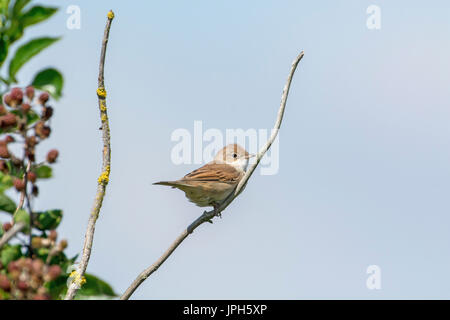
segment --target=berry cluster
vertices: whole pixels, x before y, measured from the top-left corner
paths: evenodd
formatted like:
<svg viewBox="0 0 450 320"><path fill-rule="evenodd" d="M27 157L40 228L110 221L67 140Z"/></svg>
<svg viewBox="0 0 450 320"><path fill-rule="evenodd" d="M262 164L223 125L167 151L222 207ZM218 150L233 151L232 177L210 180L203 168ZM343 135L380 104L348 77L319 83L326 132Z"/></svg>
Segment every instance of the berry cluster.
<svg viewBox="0 0 450 320"><path fill-rule="evenodd" d="M7 244L0 248L0 299L49 299L55 296L53 292L49 292L48 283L63 275L62 271L70 261L63 252L67 245L67 240L57 241L57 233L54 229L58 224L61 218L55 211L32 212L30 198L38 196L37 180L50 177L51 173L49 165L55 163L59 154L58 150L53 149L48 152L44 161L37 164L36 147L51 134L50 122L54 112L53 108L48 105L50 95L46 92L36 93L34 88L30 86L24 89L14 88L2 97L4 104L0 104L0 174L2 178L0 182L4 188L13 187L20 193L25 202L18 208L9 212L13 214L13 220L0 225L0 236L10 230L20 217L29 224L22 232L21 236L16 238L22 241L22 245L15 245Z"/></svg>
<svg viewBox="0 0 450 320"><path fill-rule="evenodd" d="M9 294L16 299L39 300L45 300L52 299L44 284L57 279L61 275L62 271L60 265L47 265L40 259L23 258L10 262L7 267L8 274L0 274L0 289Z"/></svg>
<svg viewBox="0 0 450 320"><path fill-rule="evenodd" d="M15 156L8 147L10 143L14 143L17 139L12 135L18 135L23 138L24 146L24 155L30 162L35 163L35 147L43 140L49 138L52 129L48 123L53 114L53 107L46 105L49 100L49 93L43 92L35 99L35 89L29 85L24 91L20 88L13 88L9 93L4 96L4 105L0 105L0 133L10 133L0 140L0 170L5 173L8 173L7 159L11 159L11 164L17 168L24 166L24 159ZM55 163L59 153L58 150L54 149L48 152L46 159L48 163ZM19 191L23 191L25 187L25 183L24 178L19 178L14 181L15 188ZM36 194L38 189L34 185L37 178L35 172L28 172L27 178L33 185ZM40 114L34 111L32 106L35 103L41 106L41 110Z"/></svg>

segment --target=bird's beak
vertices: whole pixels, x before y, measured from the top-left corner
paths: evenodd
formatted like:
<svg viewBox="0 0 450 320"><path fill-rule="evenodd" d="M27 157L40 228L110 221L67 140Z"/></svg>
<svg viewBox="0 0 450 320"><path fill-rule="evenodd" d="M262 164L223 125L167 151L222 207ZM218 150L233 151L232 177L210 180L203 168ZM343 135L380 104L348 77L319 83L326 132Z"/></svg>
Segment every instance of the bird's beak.
<svg viewBox="0 0 450 320"><path fill-rule="evenodd" d="M247 159L252 158L256 156L255 154L248 154L245 158Z"/></svg>

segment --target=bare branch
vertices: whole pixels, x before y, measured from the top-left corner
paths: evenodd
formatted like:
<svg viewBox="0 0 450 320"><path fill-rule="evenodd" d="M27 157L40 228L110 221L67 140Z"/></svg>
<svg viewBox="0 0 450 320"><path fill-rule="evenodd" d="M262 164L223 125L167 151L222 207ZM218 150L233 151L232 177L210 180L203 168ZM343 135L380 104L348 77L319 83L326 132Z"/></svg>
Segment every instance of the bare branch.
<svg viewBox="0 0 450 320"><path fill-rule="evenodd" d="M6 232L5 232L0 240L0 249L4 244L8 243L8 241L18 233L23 230L26 226L27 225L23 222L17 222Z"/></svg>
<svg viewBox="0 0 450 320"><path fill-rule="evenodd" d="M32 256L33 254L32 241L33 235L32 230L34 223L34 214L32 210L30 196L29 196L27 191L28 179L28 173L30 172L31 164L31 160L28 160L28 163L24 174L24 178L25 184L24 189L21 195L21 201L23 204L22 198L26 199L27 201L27 205L29 213L29 220L30 218L29 225L30 230L29 235L29 245L28 243L29 251L29 255ZM22 205L19 205L16 210L15 213L16 214L18 210L22 208Z"/></svg>
<svg viewBox="0 0 450 320"><path fill-rule="evenodd" d="M26 224L22 222L18 222L14 224L10 230L4 234L0 240L0 249L5 244L13 237L18 233L23 230L26 226ZM24 174L25 180L25 187L23 191L21 192L20 197L19 203L13 215L13 219L17 213L20 209L22 209L26 196L27 178L26 178L31 166L31 162L29 162L27 166L26 170ZM30 224L31 222L31 216L30 218ZM31 248L31 242L30 244L30 250ZM31 229L31 224L30 226L30 231Z"/></svg>
<svg viewBox="0 0 450 320"><path fill-rule="evenodd" d="M76 270L74 279L68 289L65 300L72 300L83 283L83 278L87 268L91 253L95 228L95 224L98 218L109 179L110 171L111 152L110 145L110 134L109 123L107 114L106 99L106 91L104 87L104 67L106 51L111 24L115 14L110 10L107 15L108 19L106 25L102 45L100 60L97 92L100 112L103 147L102 158L102 172L98 180L98 184L97 191L92 210L89 218L81 260Z"/></svg>
<svg viewBox="0 0 450 320"><path fill-rule="evenodd" d="M247 182L253 173L262 158L268 150L274 141L278 133L283 117L286 103L292 79L298 64L304 55L303 50L294 60L286 83L283 92L280 106L275 124L270 138L257 154L255 163L251 166L249 168L244 176L241 180L233 193L228 198L223 201L218 209L220 213L242 192L245 187ZM120 298L122 300L127 300L142 283L164 263L167 259L175 250L197 227L206 222L211 222L217 213L213 210L210 211L206 211L185 229L164 253L155 263L143 271L139 275L127 289Z"/></svg>
<svg viewBox="0 0 450 320"><path fill-rule="evenodd" d="M26 195L26 191L28 179L27 175L30 170L31 166L31 161L28 162L24 175L25 182L25 186L24 189L21 193L19 203L13 215L13 217L15 216L20 209L22 209Z"/></svg>

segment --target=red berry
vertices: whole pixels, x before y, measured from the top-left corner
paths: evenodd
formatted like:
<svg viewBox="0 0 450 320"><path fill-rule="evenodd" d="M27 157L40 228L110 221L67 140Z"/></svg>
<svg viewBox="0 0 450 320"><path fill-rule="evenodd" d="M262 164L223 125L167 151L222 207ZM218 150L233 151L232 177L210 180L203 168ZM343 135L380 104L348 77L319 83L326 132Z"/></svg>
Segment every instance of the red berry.
<svg viewBox="0 0 450 320"><path fill-rule="evenodd" d="M0 160L0 171L6 174L7 172L8 174L8 168L7 164L5 160Z"/></svg>
<svg viewBox="0 0 450 320"><path fill-rule="evenodd" d="M44 267L44 262L40 259L36 259L32 261L32 265L31 269L33 272L34 273L38 275L41 275L43 267Z"/></svg>
<svg viewBox="0 0 450 320"><path fill-rule="evenodd" d="M14 271L19 271L19 269L20 269L17 261L13 261L9 263L7 268L9 273L13 272Z"/></svg>
<svg viewBox="0 0 450 320"><path fill-rule="evenodd" d="M0 157L3 158L9 159L10 155L9 151L6 145L4 145L0 144Z"/></svg>
<svg viewBox="0 0 450 320"><path fill-rule="evenodd" d="M34 91L35 91L33 86L28 86L27 88L26 86L25 93L28 98L28 99L32 100L34 96Z"/></svg>
<svg viewBox="0 0 450 320"><path fill-rule="evenodd" d="M19 280L16 285L18 289L22 291L26 291L29 287L28 283L24 281L20 280Z"/></svg>
<svg viewBox="0 0 450 320"><path fill-rule="evenodd" d="M41 118L44 120L47 120L51 118L53 114L53 108L49 106L50 107L44 107L43 110Z"/></svg>
<svg viewBox="0 0 450 320"><path fill-rule="evenodd" d="M15 115L11 113L9 113L0 117L0 127L3 128L7 127L11 127L17 124L17 120Z"/></svg>
<svg viewBox="0 0 450 320"><path fill-rule="evenodd" d="M58 265L53 265L49 267L48 272L47 274L50 281L54 280L59 277L62 271L60 266Z"/></svg>
<svg viewBox="0 0 450 320"><path fill-rule="evenodd" d="M27 178L30 182L34 183L36 181L37 177L36 173L32 172L28 172L27 174Z"/></svg>
<svg viewBox="0 0 450 320"><path fill-rule="evenodd" d="M33 298L33 300L50 300L50 296L47 294L36 294Z"/></svg>
<svg viewBox="0 0 450 320"><path fill-rule="evenodd" d="M21 104L23 100L23 91L19 88L15 87L17 88L13 88L9 94L9 98L8 96L7 100L5 96L5 102L7 102L7 104L13 107L17 107L16 106Z"/></svg>
<svg viewBox="0 0 450 320"><path fill-rule="evenodd" d="M3 224L3 229L6 233L8 231L12 228L12 224L9 222L7 222Z"/></svg>
<svg viewBox="0 0 450 320"><path fill-rule="evenodd" d="M37 143L37 139L36 136L30 136L26 138L26 143L29 148L33 148Z"/></svg>
<svg viewBox="0 0 450 320"><path fill-rule="evenodd" d="M54 163L56 160L59 154L58 150L54 149L53 149L49 151L47 155L47 162L52 163Z"/></svg>
<svg viewBox="0 0 450 320"><path fill-rule="evenodd" d="M15 187L18 192L19 190L19 192L24 190L25 188L25 184L24 180L16 178L14 181L14 187Z"/></svg>
<svg viewBox="0 0 450 320"><path fill-rule="evenodd" d="M42 133L41 138L45 138L49 137L49 136L51 132L51 128L48 126L44 126L42 129Z"/></svg>
<svg viewBox="0 0 450 320"><path fill-rule="evenodd" d="M4 103L9 106L11 106L12 102L12 98L10 94L6 94L5 96L4 94Z"/></svg>
<svg viewBox="0 0 450 320"><path fill-rule="evenodd" d="M57 232L55 230L51 230L48 236L48 238L54 241L57 239Z"/></svg>
<svg viewBox="0 0 450 320"><path fill-rule="evenodd" d="M33 261L31 258L25 258L24 261L24 265L27 269L31 270Z"/></svg>
<svg viewBox="0 0 450 320"><path fill-rule="evenodd" d="M10 93L12 99L15 100L22 100L23 98L23 92L20 88L16 87L12 89Z"/></svg>
<svg viewBox="0 0 450 320"><path fill-rule="evenodd" d="M39 192L39 190L37 186L35 185L33 185L32 188L32 195L36 197L38 196Z"/></svg>
<svg viewBox="0 0 450 320"><path fill-rule="evenodd" d="M50 135L51 131L50 127L45 125L44 121L41 121L37 123L35 127L35 131L36 135L40 137L41 139L45 139L46 138Z"/></svg>
<svg viewBox="0 0 450 320"><path fill-rule="evenodd" d="M25 104L22 104L21 108L24 113L27 113L30 109L31 111L31 105L27 103L23 103Z"/></svg>
<svg viewBox="0 0 450 320"><path fill-rule="evenodd" d="M28 149L28 147L25 151L25 154L28 159L32 162L36 161L35 160L35 154L34 149Z"/></svg>
<svg viewBox="0 0 450 320"><path fill-rule="evenodd" d="M10 136L12 135L8 135L6 136L4 141L7 143L10 143L15 141L14 137Z"/></svg>
<svg viewBox="0 0 450 320"><path fill-rule="evenodd" d="M10 291L11 287L11 283L7 276L2 274L0 274L0 289L1 289L7 292Z"/></svg>
<svg viewBox="0 0 450 320"><path fill-rule="evenodd" d="M39 97L39 101L41 104L45 104L49 99L49 94L46 92L42 92L44 93L41 93Z"/></svg>

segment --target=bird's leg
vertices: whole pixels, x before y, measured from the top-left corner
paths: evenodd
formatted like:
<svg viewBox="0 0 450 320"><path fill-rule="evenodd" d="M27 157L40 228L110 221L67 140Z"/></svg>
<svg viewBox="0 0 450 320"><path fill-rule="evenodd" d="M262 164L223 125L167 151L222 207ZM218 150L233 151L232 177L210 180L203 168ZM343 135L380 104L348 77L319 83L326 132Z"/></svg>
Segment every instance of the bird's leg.
<svg viewBox="0 0 450 320"><path fill-rule="evenodd" d="M214 213L214 215L219 217L222 218L221 213L219 210L220 205L217 203L213 203Z"/></svg>
<svg viewBox="0 0 450 320"><path fill-rule="evenodd" d="M205 220L208 222L212 224L213 224L213 222L210 218L209 220ZM203 215L206 215L207 213L207 211L204 211Z"/></svg>

